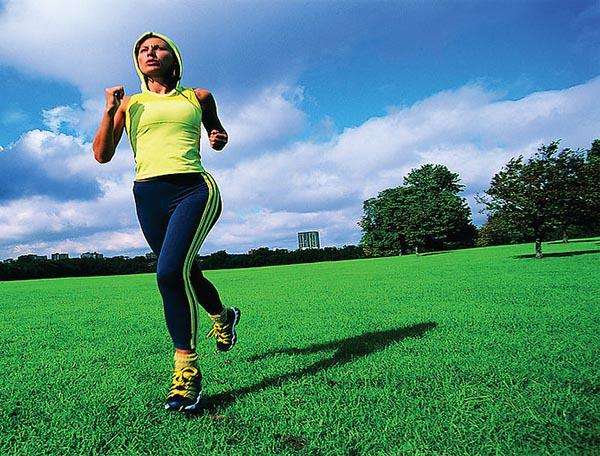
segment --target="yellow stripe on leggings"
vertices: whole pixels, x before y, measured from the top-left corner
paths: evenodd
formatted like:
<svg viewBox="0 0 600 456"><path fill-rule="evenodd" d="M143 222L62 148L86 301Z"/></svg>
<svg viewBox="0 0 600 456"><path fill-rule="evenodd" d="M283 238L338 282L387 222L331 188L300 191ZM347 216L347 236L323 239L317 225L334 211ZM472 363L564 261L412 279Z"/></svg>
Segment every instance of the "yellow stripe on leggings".
<svg viewBox="0 0 600 456"><path fill-rule="evenodd" d="M204 210L197 228L185 258L183 272L184 286L186 293L191 319L190 324L191 332L190 347L195 350L196 343L197 325L198 321L197 314L197 306L191 281L191 265L195 256L196 251L194 248L197 243L199 235L201 235L203 226L205 225L210 214L214 213L214 191L212 185L207 180L203 173L203 177L207 185L208 195Z"/></svg>
<svg viewBox="0 0 600 456"><path fill-rule="evenodd" d="M213 197L214 191L211 185L206 180L208 191L208 195L205 207L198 226L190 244L184 263L183 273L184 285L190 311L190 316L191 320L190 324L191 330L191 336L190 345L192 349L195 349L196 343L197 324L198 320L197 315L197 306L193 294L193 289L190 278L190 265L193 261L195 254L194 246L197 244L197 238L202 231L201 227L205 224L210 213L214 212L213 204Z"/></svg>
<svg viewBox="0 0 600 456"><path fill-rule="evenodd" d="M195 301L192 295L191 287L191 283L189 279L189 270L190 256L194 257L194 246L196 243L196 239L200 231L200 227L204 224L208 214L211 210L212 196L213 191L211 186L207 182L208 191L208 195L200 221L192 239L183 264L183 282L190 312L190 330L191 334L190 339L190 346L193 350L195 347L195 340L196 328L198 321L197 310Z"/></svg>
<svg viewBox="0 0 600 456"><path fill-rule="evenodd" d="M202 173L208 188L208 196L206 204L198 226L186 255L183 271L184 286L186 293L190 310L191 322L191 339L190 344L192 349L195 349L197 336L197 310L199 303L191 281L191 267L195 258L196 254L214 221L218 206L219 196L219 191L213 178L206 172Z"/></svg>
<svg viewBox="0 0 600 456"><path fill-rule="evenodd" d="M220 193L217 185L213 178L209 173L205 172L204 175L208 181L207 185L213 184L212 204L211 207L213 211L209 212L207 217L199 228L199 235L195 236L194 241L194 245L192 248L193 255L191 260L188 264L188 269L187 276L191 293L195 306L195 310L199 309L201 305L197 296L191 280L191 270L195 256L216 220L218 209L218 203L220 200ZM193 335L193 343L190 345L196 346L197 340L197 331L195 331ZM197 324L198 320L197 317L195 323Z"/></svg>

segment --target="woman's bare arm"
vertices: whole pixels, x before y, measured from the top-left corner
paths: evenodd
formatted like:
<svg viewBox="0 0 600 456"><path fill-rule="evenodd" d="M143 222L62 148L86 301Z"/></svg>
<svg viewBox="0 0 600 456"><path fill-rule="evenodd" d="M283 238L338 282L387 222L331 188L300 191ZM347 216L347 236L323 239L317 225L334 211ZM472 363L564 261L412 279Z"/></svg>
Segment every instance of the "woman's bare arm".
<svg viewBox="0 0 600 456"><path fill-rule="evenodd" d="M222 150L228 142L228 135L219 120L215 100L211 93L205 89L197 88L195 90L196 96L202 108L202 122L209 136L209 141L213 149L218 150Z"/></svg>
<svg viewBox="0 0 600 456"><path fill-rule="evenodd" d="M94 138L93 145L94 158L100 163L106 163L110 161L114 155L117 146L121 138L125 123L125 110L130 97L125 95L122 86L113 87L106 90L106 106L98 129Z"/></svg>

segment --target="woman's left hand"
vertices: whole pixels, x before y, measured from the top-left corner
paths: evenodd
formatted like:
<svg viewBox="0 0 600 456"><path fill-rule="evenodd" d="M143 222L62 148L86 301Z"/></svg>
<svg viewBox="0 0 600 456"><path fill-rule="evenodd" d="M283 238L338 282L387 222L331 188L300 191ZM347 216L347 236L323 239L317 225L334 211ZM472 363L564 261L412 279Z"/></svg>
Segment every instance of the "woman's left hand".
<svg viewBox="0 0 600 456"><path fill-rule="evenodd" d="M222 150L228 142L228 133L224 130L220 130L212 129L209 135L209 141L212 148L216 150Z"/></svg>

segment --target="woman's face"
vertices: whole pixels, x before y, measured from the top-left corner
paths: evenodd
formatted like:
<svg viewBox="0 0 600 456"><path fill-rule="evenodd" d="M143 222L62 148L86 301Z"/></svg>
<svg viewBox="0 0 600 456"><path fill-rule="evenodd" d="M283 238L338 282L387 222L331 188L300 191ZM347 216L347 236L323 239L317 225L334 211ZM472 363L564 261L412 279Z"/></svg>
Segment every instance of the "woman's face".
<svg viewBox="0 0 600 456"><path fill-rule="evenodd" d="M140 44L137 57L139 67L144 75L153 77L164 76L170 73L174 64L176 59L166 42L160 38L156 37L149 37Z"/></svg>

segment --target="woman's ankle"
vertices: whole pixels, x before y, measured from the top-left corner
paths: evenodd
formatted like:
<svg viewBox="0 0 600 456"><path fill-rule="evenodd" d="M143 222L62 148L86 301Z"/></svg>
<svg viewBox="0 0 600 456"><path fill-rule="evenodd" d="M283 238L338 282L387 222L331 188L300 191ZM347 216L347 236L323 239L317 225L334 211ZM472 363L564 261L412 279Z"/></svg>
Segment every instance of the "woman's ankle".
<svg viewBox="0 0 600 456"><path fill-rule="evenodd" d="M176 369L180 369L186 367L197 367L198 357L197 353L192 350L188 350L176 349L174 355L174 361Z"/></svg>

